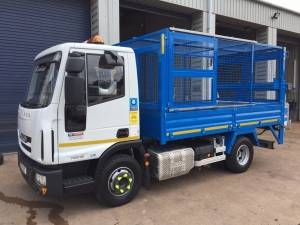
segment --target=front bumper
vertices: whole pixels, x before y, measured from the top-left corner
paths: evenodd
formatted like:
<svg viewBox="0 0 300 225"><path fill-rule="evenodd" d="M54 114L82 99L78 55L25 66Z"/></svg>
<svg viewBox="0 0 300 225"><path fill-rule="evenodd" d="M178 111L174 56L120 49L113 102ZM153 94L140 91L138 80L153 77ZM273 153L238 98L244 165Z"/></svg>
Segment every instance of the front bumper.
<svg viewBox="0 0 300 225"><path fill-rule="evenodd" d="M19 149L18 156L18 165L20 169L21 173L26 181L33 189L37 191L41 191L42 188L47 188L47 195L52 196L61 197L63 194L63 173L62 169L58 168L56 168L46 167L34 161L27 156L20 150ZM37 173L41 175L46 177L46 185L44 186L40 185L35 179L35 176ZM20 167L20 163L21 164L26 168L26 175L24 172L24 168L23 171Z"/></svg>

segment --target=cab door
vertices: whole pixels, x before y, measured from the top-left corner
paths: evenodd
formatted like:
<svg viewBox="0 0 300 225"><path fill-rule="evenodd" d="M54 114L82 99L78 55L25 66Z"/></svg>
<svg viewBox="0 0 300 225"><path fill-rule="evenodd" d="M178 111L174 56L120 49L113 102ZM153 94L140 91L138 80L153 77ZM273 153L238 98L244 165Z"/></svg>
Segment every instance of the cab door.
<svg viewBox="0 0 300 225"><path fill-rule="evenodd" d="M105 65L105 61L100 58L104 56L104 52L97 50L84 50L85 60L85 69L83 72L86 83L86 117L84 129L72 131L66 127L66 115L60 106L59 112L61 119L59 119L59 128L60 132L59 139L59 159L60 163L64 163L74 161L80 161L100 157L101 154L112 145L117 142L132 140L138 138L130 136L129 106L130 108L129 97L129 81L128 77L129 69L127 65L128 56L127 53L118 52L117 54L122 58L124 65L113 66Z"/></svg>
<svg viewBox="0 0 300 225"><path fill-rule="evenodd" d="M89 53L86 55L87 75L87 118L86 135L92 140L99 140L100 144L112 143L127 139L129 138L129 93L128 70L126 65L127 59L127 54L122 53L118 53L122 58L124 62L124 66L113 66L105 65L105 62L101 61L102 54L97 54Z"/></svg>

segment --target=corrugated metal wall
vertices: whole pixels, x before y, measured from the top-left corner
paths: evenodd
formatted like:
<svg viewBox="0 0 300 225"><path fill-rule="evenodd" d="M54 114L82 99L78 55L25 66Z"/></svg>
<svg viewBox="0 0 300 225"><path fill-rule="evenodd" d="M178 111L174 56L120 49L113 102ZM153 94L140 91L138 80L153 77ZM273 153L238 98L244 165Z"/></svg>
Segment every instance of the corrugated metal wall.
<svg viewBox="0 0 300 225"><path fill-rule="evenodd" d="M250 0L214 0L214 13L221 15L259 24L276 28L297 33L300 33L300 14L298 14L271 6L262 3L258 1ZM159 2L166 2L179 5L204 11L207 11L207 0L160 0ZM280 12L280 18L273 20L271 18L275 12Z"/></svg>
<svg viewBox="0 0 300 225"><path fill-rule="evenodd" d="M31 77L33 60L37 53L53 45L65 42L81 42L87 39L90 35L90 6L89 1L85 0L13 0L0 0L0 47L1 51L0 58L0 152L16 151L16 118L18 105L24 97L30 77Z"/></svg>

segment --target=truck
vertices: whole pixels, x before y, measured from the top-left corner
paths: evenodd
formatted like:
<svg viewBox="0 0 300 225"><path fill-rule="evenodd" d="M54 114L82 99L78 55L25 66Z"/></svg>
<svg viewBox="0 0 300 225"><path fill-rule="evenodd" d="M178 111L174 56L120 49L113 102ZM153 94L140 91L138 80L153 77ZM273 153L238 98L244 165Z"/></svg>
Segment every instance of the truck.
<svg viewBox="0 0 300 225"><path fill-rule="evenodd" d="M161 30L128 40L112 46L103 44L79 43L66 43L55 46L41 52L35 57L33 74L25 101L18 106L18 140L19 144L18 165L23 176L28 184L45 196L62 196L77 193L94 193L97 200L109 206L118 206L129 202L136 196L142 184L149 188L154 179L161 181L187 174L194 168L216 163L224 164L229 171L240 173L247 171L253 161L254 147L272 148L275 140L279 145L284 143L285 99L285 48L258 43L253 41L174 28L166 28ZM274 135L274 141L262 139L260 135L266 131Z"/></svg>

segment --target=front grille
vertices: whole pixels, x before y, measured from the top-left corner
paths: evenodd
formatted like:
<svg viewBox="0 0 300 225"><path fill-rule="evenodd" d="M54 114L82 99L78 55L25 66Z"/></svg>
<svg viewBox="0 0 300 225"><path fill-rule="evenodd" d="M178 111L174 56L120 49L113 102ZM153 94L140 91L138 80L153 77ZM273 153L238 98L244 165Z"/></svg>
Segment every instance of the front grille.
<svg viewBox="0 0 300 225"><path fill-rule="evenodd" d="M31 152L31 147L28 146L21 142L22 147L29 152Z"/></svg>
<svg viewBox="0 0 300 225"><path fill-rule="evenodd" d="M20 133L20 138L23 142L27 143L31 143L31 137L24 135L26 134Z"/></svg>

